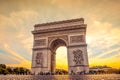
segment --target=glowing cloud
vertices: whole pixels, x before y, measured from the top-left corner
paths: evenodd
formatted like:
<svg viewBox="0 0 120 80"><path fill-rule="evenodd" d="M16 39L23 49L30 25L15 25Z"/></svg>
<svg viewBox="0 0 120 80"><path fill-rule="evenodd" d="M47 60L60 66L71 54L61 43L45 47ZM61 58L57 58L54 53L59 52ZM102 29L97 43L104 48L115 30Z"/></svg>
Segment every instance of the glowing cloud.
<svg viewBox="0 0 120 80"><path fill-rule="evenodd" d="M1 7L0 8L0 63L2 63L13 66L21 66L30 67L31 63L32 51L33 37L31 33L32 30L34 25L39 23L46 22L54 21L63 20L74 18L79 18L81 17L85 18L85 23L88 25L87 30L87 34L86 38L88 46L88 50L89 60L90 66L95 65L107 65L118 68L120 64L120 52L120 36L120 21L120 15L119 17L120 12L119 7L120 9L120 1L118 0L100 0L102 1L94 0L65 0L18 0L20 1L11 0L5 1L7 0L1 0L0 3ZM61 48L63 49L57 51L57 68L63 68L67 69L67 59L62 57L67 57L67 54L66 49ZM63 61L59 61L61 60L61 57ZM65 62L64 64L61 62Z"/></svg>

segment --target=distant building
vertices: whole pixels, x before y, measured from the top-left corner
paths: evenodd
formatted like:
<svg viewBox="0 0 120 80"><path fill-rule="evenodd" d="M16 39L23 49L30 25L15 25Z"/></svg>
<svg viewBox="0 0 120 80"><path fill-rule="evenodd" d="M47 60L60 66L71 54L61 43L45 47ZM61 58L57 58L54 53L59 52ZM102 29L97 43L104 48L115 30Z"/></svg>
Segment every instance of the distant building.
<svg viewBox="0 0 120 80"><path fill-rule="evenodd" d="M101 70L106 71L109 69L113 69L113 68L106 66L93 66L95 67L90 67L89 70L92 71L97 71Z"/></svg>
<svg viewBox="0 0 120 80"><path fill-rule="evenodd" d="M103 73L109 74L114 73L118 73L118 70L114 68L106 66L96 66L89 68L89 73L92 74L105 74Z"/></svg>

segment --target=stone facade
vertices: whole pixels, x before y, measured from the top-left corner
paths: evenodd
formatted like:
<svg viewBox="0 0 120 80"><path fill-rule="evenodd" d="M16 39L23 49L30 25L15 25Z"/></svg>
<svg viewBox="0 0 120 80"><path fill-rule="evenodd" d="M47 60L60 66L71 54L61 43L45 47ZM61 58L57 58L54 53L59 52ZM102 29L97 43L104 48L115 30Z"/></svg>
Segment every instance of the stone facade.
<svg viewBox="0 0 120 80"><path fill-rule="evenodd" d="M86 29L87 25L85 24L84 23L84 19L82 18L78 18L80 19L75 19L62 21L47 23L40 24L36 24L34 27L34 31L32 31L32 32L34 36L33 54L32 59L32 72L36 74L40 73L41 72L49 72L53 73L55 72L56 60L56 49L60 46L65 46L67 47L68 61L68 71L70 75L73 71L75 73L79 72L83 72L88 73L89 71L88 57L87 52L87 46L85 36L86 38Z"/></svg>

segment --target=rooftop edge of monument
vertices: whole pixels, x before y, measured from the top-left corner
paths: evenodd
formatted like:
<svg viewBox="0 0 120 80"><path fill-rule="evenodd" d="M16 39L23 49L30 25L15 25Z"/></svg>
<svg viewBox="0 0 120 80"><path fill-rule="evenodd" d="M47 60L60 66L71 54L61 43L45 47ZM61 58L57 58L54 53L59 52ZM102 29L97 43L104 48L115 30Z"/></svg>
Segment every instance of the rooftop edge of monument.
<svg viewBox="0 0 120 80"><path fill-rule="evenodd" d="M51 22L38 24L35 24L34 27L42 26L51 25L64 23L74 22L79 21L83 21L84 23L84 18L78 18L76 19L65 20L59 21Z"/></svg>

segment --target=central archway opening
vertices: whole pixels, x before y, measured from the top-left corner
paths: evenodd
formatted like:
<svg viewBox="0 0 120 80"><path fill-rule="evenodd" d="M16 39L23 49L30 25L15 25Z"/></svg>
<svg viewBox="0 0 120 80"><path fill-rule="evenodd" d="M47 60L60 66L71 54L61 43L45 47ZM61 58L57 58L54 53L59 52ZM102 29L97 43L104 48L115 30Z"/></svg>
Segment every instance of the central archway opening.
<svg viewBox="0 0 120 80"><path fill-rule="evenodd" d="M67 74L68 70L68 64L67 51L67 47L65 46L61 46L57 48L56 51L56 72L55 70L56 74Z"/></svg>
<svg viewBox="0 0 120 80"><path fill-rule="evenodd" d="M67 45L65 41L61 39L57 39L53 41L52 42L50 46L51 54L51 73L56 73L56 70L60 70L58 71L62 70L64 73L66 71L67 73L68 69L68 64L67 51Z"/></svg>

